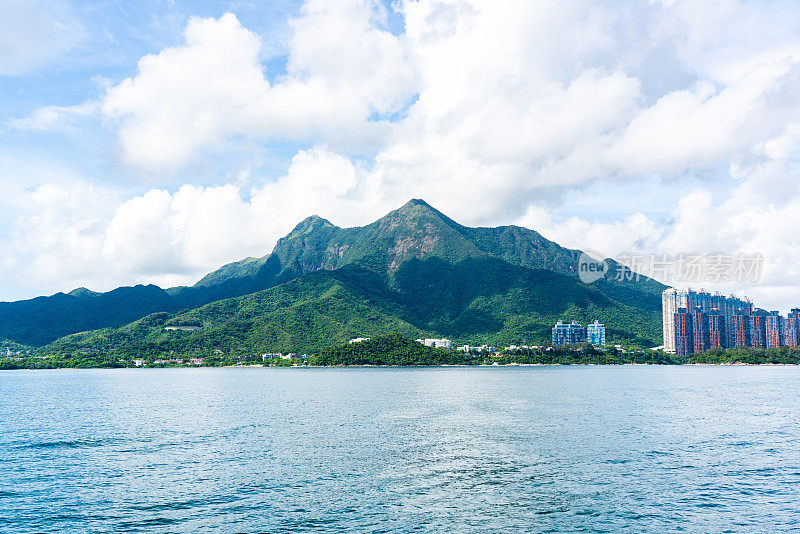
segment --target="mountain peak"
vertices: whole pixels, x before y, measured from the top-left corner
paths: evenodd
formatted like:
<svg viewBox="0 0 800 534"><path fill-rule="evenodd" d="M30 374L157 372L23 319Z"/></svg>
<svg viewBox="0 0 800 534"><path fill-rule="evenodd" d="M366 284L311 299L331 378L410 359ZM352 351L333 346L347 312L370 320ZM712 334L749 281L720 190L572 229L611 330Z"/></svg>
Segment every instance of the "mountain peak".
<svg viewBox="0 0 800 534"><path fill-rule="evenodd" d="M75 289L68 293L68 295L76 297L86 297L90 296L99 295L99 293L90 290L84 287L80 287Z"/></svg>
<svg viewBox="0 0 800 534"><path fill-rule="evenodd" d="M319 229L327 227L336 227L331 222L315 214L301 221L292 231L289 235L307 234Z"/></svg>
<svg viewBox="0 0 800 534"><path fill-rule="evenodd" d="M411 198L405 205L400 208L401 210L408 207L419 206L427 207L432 209L432 206L422 199Z"/></svg>
<svg viewBox="0 0 800 534"><path fill-rule="evenodd" d="M394 211L394 213L401 214L405 214L410 213L414 214L429 213L435 214L439 216L444 216L441 213L425 201L421 199L411 199L402 206Z"/></svg>
<svg viewBox="0 0 800 534"><path fill-rule="evenodd" d="M411 199L402 206L386 215L383 219L395 219L399 218L408 219L431 218L438 219L450 225L454 222L441 212L422 199Z"/></svg>

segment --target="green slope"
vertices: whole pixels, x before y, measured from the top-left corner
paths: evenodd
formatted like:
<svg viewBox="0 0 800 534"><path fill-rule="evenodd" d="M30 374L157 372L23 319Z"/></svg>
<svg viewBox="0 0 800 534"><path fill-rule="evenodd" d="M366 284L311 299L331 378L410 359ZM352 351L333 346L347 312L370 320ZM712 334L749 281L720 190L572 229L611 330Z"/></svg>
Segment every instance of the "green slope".
<svg viewBox="0 0 800 534"><path fill-rule="evenodd" d="M543 343L548 340L553 322L560 318L587 321L598 319L606 323L608 340L649 346L656 343L660 326L660 314L616 302L594 288L565 275L516 266L495 258L483 257L450 264L438 258L406 261L390 282L371 269L355 266L313 272L281 285L244 296L219 301L179 314L155 314L118 329L107 329L68 336L46 347L44 351L51 354L67 354L86 349L132 355L158 354L207 355L216 349L231 355L258 354L275 351L314 352L355 337L366 337L395 332L411 337L446 336L459 343L487 343L501 346L508 343ZM165 331L165 324L199 324L203 329L196 332Z"/></svg>

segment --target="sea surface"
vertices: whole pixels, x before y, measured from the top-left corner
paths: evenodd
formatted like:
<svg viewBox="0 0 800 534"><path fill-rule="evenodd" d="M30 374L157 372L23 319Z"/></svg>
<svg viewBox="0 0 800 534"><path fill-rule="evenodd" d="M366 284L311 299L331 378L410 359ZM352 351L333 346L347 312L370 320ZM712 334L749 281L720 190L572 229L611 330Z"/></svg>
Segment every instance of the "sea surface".
<svg viewBox="0 0 800 534"><path fill-rule="evenodd" d="M543 366L539 367L435 368L270 369L266 368L0 371L0 533L79 532L244 532L776 532L800 530L800 367Z"/></svg>

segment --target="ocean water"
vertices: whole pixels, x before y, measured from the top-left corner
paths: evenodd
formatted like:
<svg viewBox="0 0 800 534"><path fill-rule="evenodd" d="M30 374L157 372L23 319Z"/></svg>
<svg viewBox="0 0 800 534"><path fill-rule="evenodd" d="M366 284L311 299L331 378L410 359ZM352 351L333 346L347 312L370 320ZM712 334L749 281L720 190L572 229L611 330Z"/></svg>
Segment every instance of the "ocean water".
<svg viewBox="0 0 800 534"><path fill-rule="evenodd" d="M213 369L11 371L0 373L0 532L578 532L778 532L800 529L800 369L793 367L544 367L485 368Z"/></svg>

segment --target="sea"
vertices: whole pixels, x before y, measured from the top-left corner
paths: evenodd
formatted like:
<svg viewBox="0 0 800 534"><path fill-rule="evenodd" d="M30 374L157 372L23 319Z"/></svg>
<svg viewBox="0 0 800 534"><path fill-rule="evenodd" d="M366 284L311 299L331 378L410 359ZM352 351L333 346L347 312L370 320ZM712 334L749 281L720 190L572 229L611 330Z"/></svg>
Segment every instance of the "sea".
<svg viewBox="0 0 800 534"><path fill-rule="evenodd" d="M241 368L0 371L0 533L177 533L550 532L779 532L800 530L800 368L776 366L497 366L491 367L373 368Z"/></svg>

